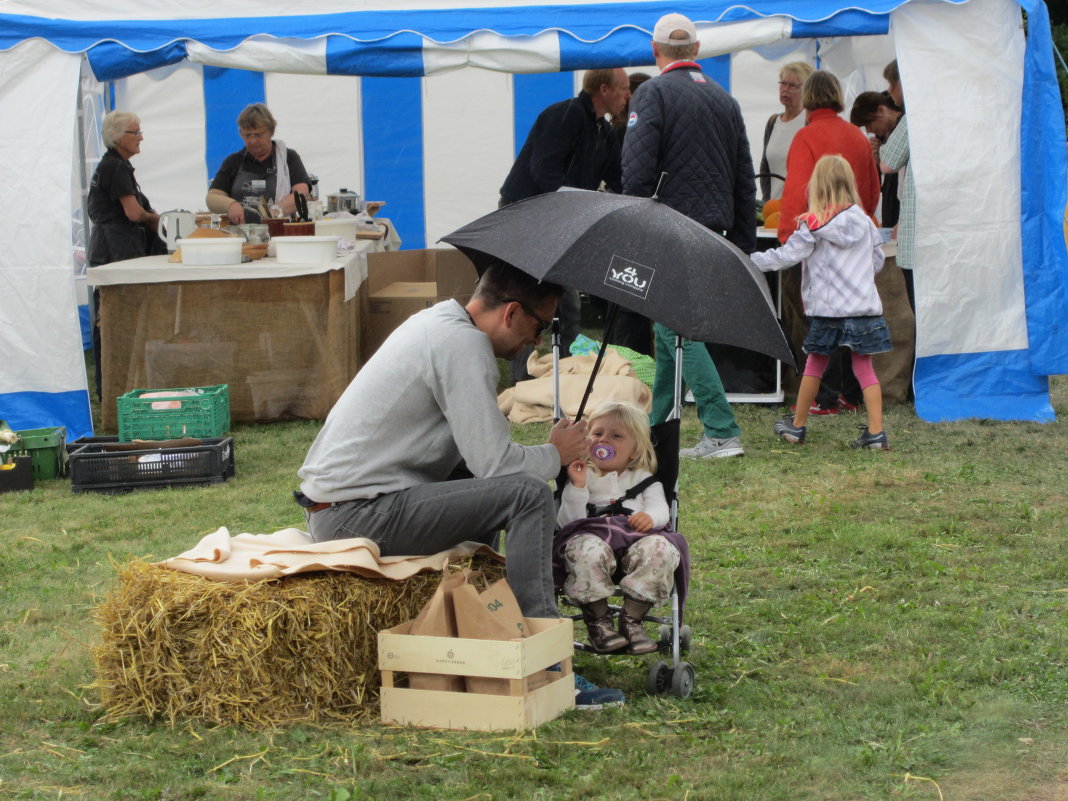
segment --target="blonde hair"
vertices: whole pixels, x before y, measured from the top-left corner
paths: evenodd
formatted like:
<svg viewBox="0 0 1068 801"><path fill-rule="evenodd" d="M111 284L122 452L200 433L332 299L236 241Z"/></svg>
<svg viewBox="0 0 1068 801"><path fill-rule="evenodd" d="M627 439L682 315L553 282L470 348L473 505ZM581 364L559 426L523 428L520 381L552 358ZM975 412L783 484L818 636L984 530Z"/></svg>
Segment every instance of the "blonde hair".
<svg viewBox="0 0 1068 801"><path fill-rule="evenodd" d="M632 404L620 401L608 401L596 408L587 419L588 429L592 429L597 420L607 417L614 417L635 440L635 453L628 465L628 469L642 469L654 474L657 464L655 452L652 443L648 415Z"/></svg>
<svg viewBox="0 0 1068 801"><path fill-rule="evenodd" d="M785 64L781 68L779 74L780 81L786 74L790 75L803 85L806 80L815 70L809 63L801 61L796 61Z"/></svg>
<svg viewBox="0 0 1068 801"><path fill-rule="evenodd" d="M816 163L808 184L808 213L814 215L820 226L841 210L851 204L861 205L852 168L848 161L840 155L835 154L822 156Z"/></svg>

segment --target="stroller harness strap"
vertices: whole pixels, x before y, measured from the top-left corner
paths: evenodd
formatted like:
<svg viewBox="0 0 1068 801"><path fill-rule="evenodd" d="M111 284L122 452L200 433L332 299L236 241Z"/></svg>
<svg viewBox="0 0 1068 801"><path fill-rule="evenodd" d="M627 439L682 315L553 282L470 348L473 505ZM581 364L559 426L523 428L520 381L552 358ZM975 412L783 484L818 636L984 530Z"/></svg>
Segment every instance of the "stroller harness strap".
<svg viewBox="0 0 1068 801"><path fill-rule="evenodd" d="M623 505L625 501L635 498L657 481L656 475L650 475L630 488L619 498L606 505L597 506L592 503L586 503L587 516L596 517L610 515L632 515L633 511Z"/></svg>

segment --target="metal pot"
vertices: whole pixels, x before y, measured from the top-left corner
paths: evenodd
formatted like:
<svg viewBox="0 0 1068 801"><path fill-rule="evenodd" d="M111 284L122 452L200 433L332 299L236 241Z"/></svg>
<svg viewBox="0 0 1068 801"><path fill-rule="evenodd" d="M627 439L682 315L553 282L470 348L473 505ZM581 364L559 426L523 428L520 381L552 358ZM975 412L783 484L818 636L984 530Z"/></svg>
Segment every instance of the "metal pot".
<svg viewBox="0 0 1068 801"><path fill-rule="evenodd" d="M336 193L327 195L328 212L348 211L354 214L360 212L360 197L358 193L342 188Z"/></svg>

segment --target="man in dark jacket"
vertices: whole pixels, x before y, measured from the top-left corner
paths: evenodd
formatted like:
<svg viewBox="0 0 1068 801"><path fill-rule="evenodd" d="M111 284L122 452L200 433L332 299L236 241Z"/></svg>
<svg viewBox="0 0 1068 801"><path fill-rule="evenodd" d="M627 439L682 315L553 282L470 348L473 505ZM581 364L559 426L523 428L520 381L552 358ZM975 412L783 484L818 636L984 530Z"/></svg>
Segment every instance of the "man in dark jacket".
<svg viewBox="0 0 1068 801"><path fill-rule="evenodd" d="M726 237L748 254L756 250L755 215L755 179L748 140L738 103L704 73L694 60L700 48L694 24L682 14L667 14L656 23L652 42L653 54L661 74L641 85L632 99L622 153L623 193L650 198L657 190L661 173L668 174L658 193L661 201ZM693 447L679 453L688 458L715 458L743 455L740 432L717 371L704 344L684 340L683 378L694 396L705 436ZM655 325L656 363L651 424L665 421L672 408L674 392L674 332L659 324Z"/></svg>
<svg viewBox="0 0 1068 801"><path fill-rule="evenodd" d="M537 195L556 191L564 186L597 191L603 181L609 190L617 193L621 190L620 143L605 115L620 117L630 97L629 79L624 69L592 69L584 74L582 91L575 97L550 105L539 114L500 191L502 206ZM577 291L567 288L560 302L562 345L565 355L580 331L580 305ZM529 349L512 360L511 373L513 382L529 378L526 368Z"/></svg>
<svg viewBox="0 0 1068 801"><path fill-rule="evenodd" d="M583 77L583 90L575 97L550 105L539 114L500 191L503 206L539 194L557 191L562 186L597 190L603 180L610 190L620 192L620 156L617 139L611 135L611 125L604 115L620 116L630 97L629 80L623 69L600 69L587 71Z"/></svg>

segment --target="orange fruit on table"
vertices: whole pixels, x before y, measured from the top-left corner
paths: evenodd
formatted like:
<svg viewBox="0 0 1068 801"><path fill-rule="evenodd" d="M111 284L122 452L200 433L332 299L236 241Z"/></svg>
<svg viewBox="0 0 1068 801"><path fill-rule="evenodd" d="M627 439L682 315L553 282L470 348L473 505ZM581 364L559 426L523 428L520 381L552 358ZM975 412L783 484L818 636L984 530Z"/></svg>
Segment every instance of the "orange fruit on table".
<svg viewBox="0 0 1068 801"><path fill-rule="evenodd" d="M764 219L767 220L769 215L781 211L781 198L774 198L766 202L763 207L762 212Z"/></svg>
<svg viewBox="0 0 1068 801"><path fill-rule="evenodd" d="M774 211L769 215L765 214L764 228L777 229L779 226L781 213L778 211Z"/></svg>

